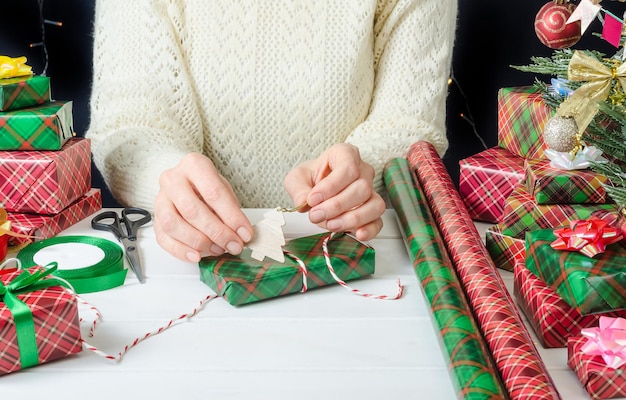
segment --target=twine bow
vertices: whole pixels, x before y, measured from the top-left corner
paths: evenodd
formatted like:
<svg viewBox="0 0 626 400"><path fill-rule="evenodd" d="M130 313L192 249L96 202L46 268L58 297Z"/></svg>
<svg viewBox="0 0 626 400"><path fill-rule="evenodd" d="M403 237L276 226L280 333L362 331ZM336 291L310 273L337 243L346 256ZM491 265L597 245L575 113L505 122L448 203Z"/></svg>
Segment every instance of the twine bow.
<svg viewBox="0 0 626 400"><path fill-rule="evenodd" d="M606 365L610 368L617 369L626 363L626 319L601 316L599 320L599 327L587 328L581 330L581 334L588 339L581 349L584 354L595 356L601 356Z"/></svg>
<svg viewBox="0 0 626 400"><path fill-rule="evenodd" d="M26 65L26 58L25 56L13 58L6 56L0 56L0 79L9 78L32 75L33 74L31 66Z"/></svg>
<svg viewBox="0 0 626 400"><path fill-rule="evenodd" d="M560 104L557 110L557 115L563 117L573 117L577 125L579 133L583 133L596 114L599 108L598 103L606 100L610 93L614 80L624 89L626 89L626 63L623 63L618 66L610 68L603 64L603 63L581 51L575 51L569 62L568 71L568 80L582 82L586 82L572 93L567 99Z"/></svg>
<svg viewBox="0 0 626 400"><path fill-rule="evenodd" d="M604 252L607 245L617 242L623 237L621 231L615 228L605 221L595 217L585 220L580 220L570 221L570 228L560 228L555 230L554 233L558 238L551 243L551 247L557 250L577 251L591 258Z"/></svg>

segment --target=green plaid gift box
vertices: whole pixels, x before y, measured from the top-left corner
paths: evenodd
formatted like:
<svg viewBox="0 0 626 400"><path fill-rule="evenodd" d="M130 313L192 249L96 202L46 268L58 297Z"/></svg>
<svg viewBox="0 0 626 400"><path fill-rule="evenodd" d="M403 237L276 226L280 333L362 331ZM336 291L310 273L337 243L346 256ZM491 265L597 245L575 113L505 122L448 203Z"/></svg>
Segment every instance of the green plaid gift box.
<svg viewBox="0 0 626 400"><path fill-rule="evenodd" d="M0 150L59 150L68 139L74 136L73 125L72 102L65 102L57 101L34 107L4 112L0 112Z"/></svg>
<svg viewBox="0 0 626 400"><path fill-rule="evenodd" d="M485 246L489 253L496 267L505 270L513 272L517 260L525 260L525 244L524 235L520 235L521 237L514 237L503 234L503 227L498 224L488 228L485 233Z"/></svg>
<svg viewBox="0 0 626 400"><path fill-rule="evenodd" d="M525 160L526 180L526 184L529 191L534 197L538 204L601 204L607 202L607 196L603 186L607 183L607 178L589 169L581 170L564 170L552 167L549 160L535 160Z"/></svg>
<svg viewBox="0 0 626 400"><path fill-rule="evenodd" d="M626 271L624 267L626 263L626 249L621 242L609 245L604 252L593 259L575 251L565 251L553 249L550 244L556 239L554 232L550 229L527 232L526 237L526 268L559 294L563 300L583 314L612 311L626 308Z"/></svg>
<svg viewBox="0 0 626 400"><path fill-rule="evenodd" d="M245 252L238 256L226 254L218 257L206 257L199 262L201 280L219 295L224 297L231 305L242 305L301 291L303 287L303 274L297 262L287 255L283 264L266 258L263 262L256 261ZM347 234L340 234L328 241L328 249L333 269L341 280L347 281L373 274L375 267L375 252L373 248L360 242ZM322 249L322 242L330 233L324 233L290 240L283 248L302 260L307 269L307 285L309 289L336 283L328 270Z"/></svg>
<svg viewBox="0 0 626 400"><path fill-rule="evenodd" d="M48 77L42 76L32 76L30 77L24 77L0 79L0 111L6 111L35 106L46 103L50 101L50 81Z"/></svg>
<svg viewBox="0 0 626 400"><path fill-rule="evenodd" d="M521 86L523 87L501 88L498 92L498 145L521 157L530 159L541 158L546 158L544 152L547 147L542 136L545 125L554 113L543 101L540 93L535 91L529 86Z"/></svg>

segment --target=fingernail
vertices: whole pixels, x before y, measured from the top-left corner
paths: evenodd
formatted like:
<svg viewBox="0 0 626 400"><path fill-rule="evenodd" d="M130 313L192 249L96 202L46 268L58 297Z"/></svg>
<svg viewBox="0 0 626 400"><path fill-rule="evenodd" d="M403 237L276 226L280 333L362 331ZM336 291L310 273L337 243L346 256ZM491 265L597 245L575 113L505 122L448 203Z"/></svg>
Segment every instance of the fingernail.
<svg viewBox="0 0 626 400"><path fill-rule="evenodd" d="M341 229L343 224L342 225L342 221L339 219L333 219L329 221L326 224L327 229L332 231L336 231Z"/></svg>
<svg viewBox="0 0 626 400"><path fill-rule="evenodd" d="M249 242L251 239L251 235L249 231L245 228L244 227L240 227L237 231L238 236L245 242Z"/></svg>
<svg viewBox="0 0 626 400"><path fill-rule="evenodd" d="M310 213L309 217L312 223L317 223L321 222L325 220L325 212L322 210L315 210Z"/></svg>
<svg viewBox="0 0 626 400"><path fill-rule="evenodd" d="M224 249L221 248L221 247L214 244L211 247L211 252L216 255L220 255L224 253Z"/></svg>
<svg viewBox="0 0 626 400"><path fill-rule="evenodd" d="M324 201L324 198L322 194L318 193L311 195L311 197L307 201L310 206L314 206Z"/></svg>
<svg viewBox="0 0 626 400"><path fill-rule="evenodd" d="M200 255L194 252L188 252L186 255L187 259L191 262L199 262L200 260Z"/></svg>
<svg viewBox="0 0 626 400"><path fill-rule="evenodd" d="M230 254L235 255L240 254L242 251L243 250L241 245L237 242L233 241L227 243L226 248Z"/></svg>

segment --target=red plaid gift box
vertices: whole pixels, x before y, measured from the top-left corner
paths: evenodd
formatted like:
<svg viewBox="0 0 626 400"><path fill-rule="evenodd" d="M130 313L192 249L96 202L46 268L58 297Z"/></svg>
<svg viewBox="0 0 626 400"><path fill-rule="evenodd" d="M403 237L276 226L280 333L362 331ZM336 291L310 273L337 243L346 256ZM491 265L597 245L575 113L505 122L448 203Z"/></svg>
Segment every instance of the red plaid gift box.
<svg viewBox="0 0 626 400"><path fill-rule="evenodd" d="M12 230L17 233L34 237L38 240L49 238L66 229L102 208L102 199L100 189L93 188L84 195L59 213L52 215L45 215L18 213L8 213L8 219L12 225ZM9 245L17 245L32 241L24 238L12 237L9 240Z"/></svg>
<svg viewBox="0 0 626 400"><path fill-rule="evenodd" d="M16 271L0 274L0 332L0 375L58 359L82 351L82 346L76 297L60 285L46 287L39 281L28 286L25 283L21 285L17 282L26 275L36 274L45 270L40 267L35 267L24 271ZM28 310L18 310L22 303L26 305L33 317L28 317ZM41 278L51 285L58 281L47 278ZM16 323L23 324L18 331ZM20 319L15 318L15 314L20 314Z"/></svg>
<svg viewBox="0 0 626 400"><path fill-rule="evenodd" d="M587 342L588 338L580 336L569 338L567 345L568 349L568 365L576 374L579 380L593 399L607 399L619 397L626 397L626 369L622 367L618 369L612 369L607 366L600 355L587 355L582 350L583 345Z"/></svg>
<svg viewBox="0 0 626 400"><path fill-rule="evenodd" d="M610 223L615 220L617 213L617 206L613 204L561 204L539 205L523 184L515 188L505 202L502 221L503 233L509 236L519 237L527 231L554 228L569 224L572 220L585 220L593 216L603 219Z"/></svg>
<svg viewBox="0 0 626 400"><path fill-rule="evenodd" d="M552 167L549 160L526 160L525 164L526 174L526 182L528 190L534 197L538 204L581 204L585 203L594 204L601 204L607 202L607 196L603 185L607 183L607 178L589 169L583 170L564 170Z"/></svg>
<svg viewBox="0 0 626 400"><path fill-rule="evenodd" d="M0 151L0 206L10 212L42 214L54 214L58 213L89 190L91 185L91 155L90 140L82 138L72 138L58 151Z"/></svg>
<svg viewBox="0 0 626 400"><path fill-rule="evenodd" d="M498 223L502 215L504 201L512 191L524 178L524 159L512 154L508 150L498 147L493 147L468 158L459 161L460 168L459 192L465 204L472 219L481 221Z"/></svg>
<svg viewBox="0 0 626 400"><path fill-rule="evenodd" d="M485 233L485 245L494 263L498 268L512 272L514 270L514 266L517 260L524 261L526 252L525 249L525 239L522 237L515 237L506 235L502 233L503 226L499 225L495 225L488 228Z"/></svg>
<svg viewBox="0 0 626 400"><path fill-rule="evenodd" d="M542 345L547 348L558 347L566 347L568 338L579 335L581 329L597 326L600 316L619 317L626 317L626 310L589 314L582 314L566 302L551 288L543 281L526 268L524 260L520 260L515 264L514 273L514 295L520 308L528 319Z"/></svg>

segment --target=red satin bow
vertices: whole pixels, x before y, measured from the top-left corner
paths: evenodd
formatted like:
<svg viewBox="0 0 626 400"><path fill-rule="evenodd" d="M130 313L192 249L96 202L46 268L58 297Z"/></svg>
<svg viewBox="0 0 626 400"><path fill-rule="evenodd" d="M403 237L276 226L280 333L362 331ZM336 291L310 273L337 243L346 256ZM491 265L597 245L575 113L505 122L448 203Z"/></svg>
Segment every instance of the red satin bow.
<svg viewBox="0 0 626 400"><path fill-rule="evenodd" d="M601 316L599 320L599 327L581 329L581 334L588 338L587 342L582 346L581 351L586 354L591 355L601 356L608 368L617 369L626 363L626 320L622 318L614 318Z"/></svg>
<svg viewBox="0 0 626 400"><path fill-rule="evenodd" d="M592 217L587 220L580 220L570 221L570 228L558 228L553 232L558 238L551 243L552 248L559 250L578 251L587 256L592 258L605 251L607 245L617 242L622 239L622 233L607 222L596 217Z"/></svg>

